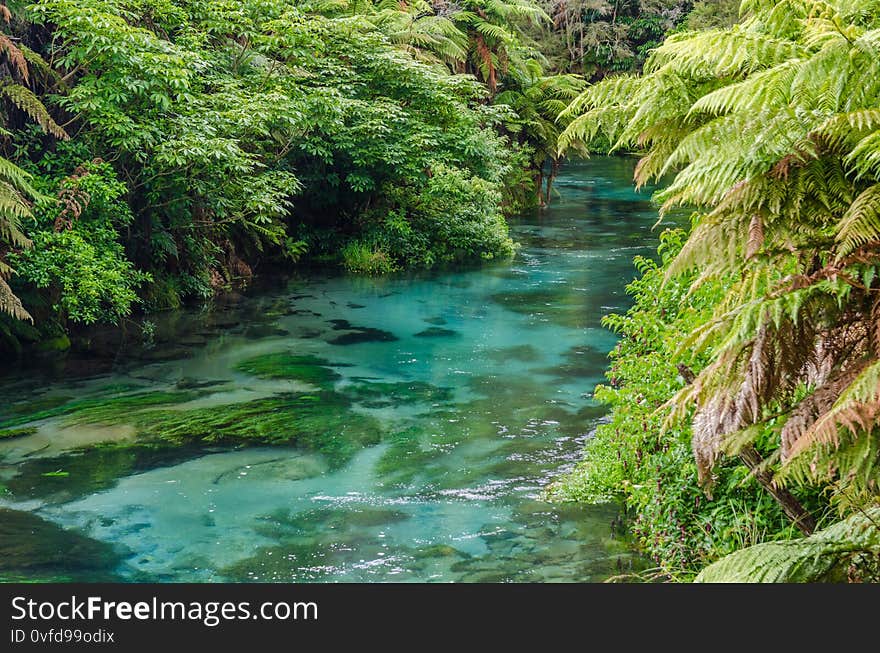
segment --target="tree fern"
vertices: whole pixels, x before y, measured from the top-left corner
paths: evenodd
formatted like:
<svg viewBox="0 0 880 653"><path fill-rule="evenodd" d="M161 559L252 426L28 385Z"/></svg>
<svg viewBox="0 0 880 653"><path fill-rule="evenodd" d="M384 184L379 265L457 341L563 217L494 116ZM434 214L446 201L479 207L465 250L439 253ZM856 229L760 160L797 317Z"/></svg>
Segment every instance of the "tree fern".
<svg viewBox="0 0 880 653"><path fill-rule="evenodd" d="M690 292L707 282L723 281L728 291L717 302L715 316L681 346L711 352L711 362L671 401L669 422L694 413L694 449L702 479L710 485L713 465L726 453L758 441L772 442L770 469L779 483L835 483L856 476L864 480L860 488L878 494L878 388L880 274L880 14L876 0L748 0L742 4L743 22L731 28L673 35L651 54L642 77L608 78L586 89L560 117L571 120L559 138L561 148L602 143L643 154L635 176L639 185L671 173L672 181L655 196L663 212L679 206L697 210L690 238L666 271L667 281L696 273Z"/></svg>
<svg viewBox="0 0 880 653"><path fill-rule="evenodd" d="M32 91L19 84L5 84L0 87L0 93L8 100L19 109L24 112L46 132L60 139L65 140L69 138L64 129L55 122L42 102Z"/></svg>
<svg viewBox="0 0 880 653"><path fill-rule="evenodd" d="M880 184L874 184L862 192L855 200L843 215L837 227L836 239L839 244L837 252L838 261L858 248L870 242L880 241Z"/></svg>
<svg viewBox="0 0 880 653"><path fill-rule="evenodd" d="M63 139L67 138L66 132L53 120L45 106L35 94L24 85L29 81L28 60L34 60L46 64L39 56L29 50L20 49L6 34L0 34L0 51L9 67L4 79L0 77L0 96L33 119L46 132ZM21 229L21 219L30 215L30 200L38 198L39 194L30 183L30 175L5 158L0 156L0 244L15 248L29 247L31 243ZM0 250L0 312L6 313L18 319L32 319L6 281L14 272L1 256L4 252ZM0 17L9 22L12 15L4 4L0 4Z"/></svg>
<svg viewBox="0 0 880 653"><path fill-rule="evenodd" d="M731 554L705 568L694 581L699 583L741 583L764 582L787 583L802 582L844 582L848 580L867 582L880 582L880 508L875 507L859 511L847 519L804 539L791 541L762 543Z"/></svg>

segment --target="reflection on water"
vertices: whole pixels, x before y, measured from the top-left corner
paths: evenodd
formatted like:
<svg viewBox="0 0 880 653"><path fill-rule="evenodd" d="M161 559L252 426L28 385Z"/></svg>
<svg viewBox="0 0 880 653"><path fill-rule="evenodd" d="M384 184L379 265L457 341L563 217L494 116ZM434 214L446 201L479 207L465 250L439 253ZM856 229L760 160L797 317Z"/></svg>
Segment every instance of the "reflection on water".
<svg viewBox="0 0 880 653"><path fill-rule="evenodd" d="M602 373L615 337L599 326L602 315L627 308L624 286L633 278L632 256L651 253L656 243L652 205L631 190L632 161L600 158L568 165L558 182L560 196L549 209L513 220L512 233L522 248L514 260L473 269L377 278L305 274L280 287L234 298L214 311L183 311L156 317L155 345L144 346L131 334L94 332L96 355L54 362L54 367L22 369L1 383L8 405L0 409L0 431L25 428L36 432L0 439L0 487L5 487L3 519L15 514L41 525L19 532L12 556L0 542L0 578L157 580L162 581L598 581L641 563L614 534L615 506L550 505L539 500L542 485L574 459L603 411L589 398ZM61 553L73 543L88 553L80 565Z"/></svg>

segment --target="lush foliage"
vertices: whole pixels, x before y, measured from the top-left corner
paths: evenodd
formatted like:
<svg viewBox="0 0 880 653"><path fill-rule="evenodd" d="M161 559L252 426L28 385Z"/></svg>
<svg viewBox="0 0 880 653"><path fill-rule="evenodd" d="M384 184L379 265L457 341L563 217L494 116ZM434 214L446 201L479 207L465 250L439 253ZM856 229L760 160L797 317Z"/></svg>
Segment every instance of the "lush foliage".
<svg viewBox="0 0 880 653"><path fill-rule="evenodd" d="M66 320L88 324L101 321L113 323L130 314L133 305L140 301L136 291L141 284L150 280L149 274L134 270L120 243L120 233L132 224L133 216L123 198L127 187L116 179L113 169L107 163L89 163L78 168L72 175L57 182L55 192L61 201L44 200L37 206L34 215L36 225L32 232L32 247L12 257L19 276L39 289L45 289L51 312Z"/></svg>
<svg viewBox="0 0 880 653"><path fill-rule="evenodd" d="M880 508L873 508L853 514L848 518L806 538L792 541L759 544L731 555L707 567L696 577L696 582L783 582L787 583L802 582L880 582Z"/></svg>
<svg viewBox="0 0 880 653"><path fill-rule="evenodd" d="M674 172L672 182L657 195L664 211L680 205L694 209L694 227L681 251L663 270L666 283L686 283L689 301L722 283L721 290L668 358L676 363L706 357L691 381L676 391L660 410L668 438L682 418L691 422L694 458L700 485L710 494L723 481L722 462L736 455L804 533L812 531L819 516L789 493L820 494L844 516L878 501L880 385L880 253L880 148L880 12L871 0L744 2L744 20L734 27L672 36L649 57L644 75L611 77L587 89L568 109L572 120L561 138L563 144L601 139L617 147L644 151L636 176L639 183Z"/></svg>
<svg viewBox="0 0 880 653"><path fill-rule="evenodd" d="M689 370L702 369L710 358L706 353L678 352L680 343L696 328L707 321L727 285L725 280L703 285L690 294L689 288L693 275L664 282L664 269L680 251L686 236L682 230L669 230L661 233L660 261L639 257L635 262L642 276L626 288L636 303L625 315L609 314L602 323L620 335L620 341L611 354L607 385L596 386L595 397L611 408L610 422L601 424L587 444L584 460L570 473L548 488L551 498L594 503L622 499L630 519L632 531L640 547L654 559L661 574L668 578L687 578L709 562L738 549L768 539L791 536L793 530L779 506L758 485L743 466L729 463L720 466L712 501L708 500L697 482L696 465L690 448L691 428L687 420L679 420L663 433L664 404L685 385Z"/></svg>
<svg viewBox="0 0 880 653"><path fill-rule="evenodd" d="M0 161L0 236L19 273L0 261L0 307L15 316L83 323L121 320L140 303L149 308L175 307L189 297L203 298L248 278L259 268L286 268L303 257L340 263L353 272L383 273L407 267L508 256L514 250L502 215L546 198L559 164L556 115L581 88L577 77L548 75L527 32L547 17L531 0L481 1L449 8L430 4L179 0L41 0L5 13L12 34L0 51L5 60L2 94L9 129L0 144L7 158ZM547 192L543 191L543 167L552 160Z"/></svg>
<svg viewBox="0 0 880 653"><path fill-rule="evenodd" d="M139 304L152 309L178 306L188 298L204 298L250 278L259 268L286 268L304 257L339 263L350 271L378 274L415 266L507 256L513 251L502 215L549 202L563 157L556 143L567 121L558 115L583 88L581 76L551 72L584 71L591 75L639 67L648 48L683 19L688 5L673 1L541 6L531 0L468 0L462 3L245 0L39 0L0 11L9 31L0 47L4 132L0 166L0 310L21 319L36 311L38 324L121 320ZM109 164L98 176L119 184L114 202L129 209L125 221L99 218L75 172L95 159ZM553 55L555 35L564 33L571 57ZM14 277L6 253L22 267Z"/></svg>
<svg viewBox="0 0 880 653"><path fill-rule="evenodd" d="M694 21L700 23L693 28L714 26L725 20L727 16L723 10L719 11L719 0L710 0L694 3L688 0L543 0L542 4L552 19L551 27L541 36L543 49L557 68L580 73L590 78L598 79L610 73L639 70L652 50L659 45L667 34ZM730 0L721 0L720 5L728 5Z"/></svg>

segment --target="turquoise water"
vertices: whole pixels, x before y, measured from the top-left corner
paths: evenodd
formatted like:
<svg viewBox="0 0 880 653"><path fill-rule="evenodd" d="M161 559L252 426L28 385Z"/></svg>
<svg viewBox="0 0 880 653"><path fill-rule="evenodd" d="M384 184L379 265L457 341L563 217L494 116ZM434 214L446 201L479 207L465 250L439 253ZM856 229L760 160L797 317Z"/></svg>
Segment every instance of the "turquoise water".
<svg viewBox="0 0 880 653"><path fill-rule="evenodd" d="M645 195L632 191L632 161L600 158L567 164L557 184L560 195L549 209L512 220L512 235L522 246L514 260L469 269L377 278L307 273L278 286L231 297L211 311L188 310L155 317L154 339L143 344L138 330L94 332L95 354L17 370L0 383L8 403L0 412L0 428L28 428L35 432L0 441L0 578L143 581L317 581L594 582L641 565L615 530L616 506L551 505L540 500L542 487L574 461L604 412L591 398L616 338L599 325L602 315L627 309L624 287L635 275L632 256L654 252L656 214ZM214 439L219 419L228 433L259 434L256 440ZM267 443L298 433L294 446ZM209 436L194 441L197 422Z"/></svg>

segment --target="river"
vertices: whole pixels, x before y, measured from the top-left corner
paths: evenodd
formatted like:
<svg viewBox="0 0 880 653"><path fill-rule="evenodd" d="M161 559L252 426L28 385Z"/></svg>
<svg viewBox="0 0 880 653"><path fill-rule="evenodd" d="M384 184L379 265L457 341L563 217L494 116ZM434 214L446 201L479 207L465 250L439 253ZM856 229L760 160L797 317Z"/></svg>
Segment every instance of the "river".
<svg viewBox="0 0 880 653"><path fill-rule="evenodd" d="M0 439L0 580L458 582L596 582L644 564L615 529L617 506L552 505L541 500L541 488L578 459L584 443L605 412L590 397L603 375L616 336L600 327L603 314L627 310L626 284L634 278L633 256L654 253L656 212L646 194L632 190L633 160L602 157L567 163L556 185L559 195L549 208L511 220L511 234L521 247L514 260L461 269L372 278L306 272L272 287L233 296L209 309L188 309L149 317L156 329L146 342L129 326L123 344L112 344L121 331L96 333L96 353L18 367L1 378L0 430L23 429L17 436Z"/></svg>

